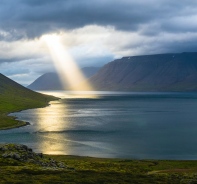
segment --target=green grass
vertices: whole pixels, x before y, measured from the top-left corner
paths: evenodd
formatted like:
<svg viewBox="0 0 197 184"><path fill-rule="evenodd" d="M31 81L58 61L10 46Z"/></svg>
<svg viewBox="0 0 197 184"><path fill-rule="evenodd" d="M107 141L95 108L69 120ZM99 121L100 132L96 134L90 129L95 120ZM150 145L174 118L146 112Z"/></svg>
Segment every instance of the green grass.
<svg viewBox="0 0 197 184"><path fill-rule="evenodd" d="M57 98L50 96L45 95L34 92L18 84L4 76L0 74L0 130L5 129L13 128L22 126L26 124L25 122L19 121L16 120L12 117L7 116L9 113L23 110L32 108L36 108L43 107L47 105L49 101L57 99Z"/></svg>
<svg viewBox="0 0 197 184"><path fill-rule="evenodd" d="M49 183L68 183L93 184L91 183L105 184L109 183L112 184L125 183L144 184L148 183L152 184L156 183L161 184L170 183L174 184L195 183L197 182L197 161L166 161L144 160L133 160L111 159L92 158L88 157L66 156L58 156L46 155L51 158L63 162L69 167L64 169L43 168L32 164L19 162L11 159L0 158L0 183L36 183L40 184Z"/></svg>

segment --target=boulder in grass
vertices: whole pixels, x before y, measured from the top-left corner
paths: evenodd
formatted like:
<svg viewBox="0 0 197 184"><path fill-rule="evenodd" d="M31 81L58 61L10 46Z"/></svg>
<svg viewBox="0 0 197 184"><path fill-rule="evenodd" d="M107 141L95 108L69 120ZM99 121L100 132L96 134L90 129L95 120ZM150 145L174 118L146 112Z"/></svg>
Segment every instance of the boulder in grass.
<svg viewBox="0 0 197 184"><path fill-rule="evenodd" d="M2 144L4 145L0 145L0 157L7 159L11 159L23 162L32 163L43 167L60 168L66 168L66 167L62 162L58 162L53 159L45 158L43 154L41 153L37 153L33 152L31 148L29 148L25 145L17 144Z"/></svg>

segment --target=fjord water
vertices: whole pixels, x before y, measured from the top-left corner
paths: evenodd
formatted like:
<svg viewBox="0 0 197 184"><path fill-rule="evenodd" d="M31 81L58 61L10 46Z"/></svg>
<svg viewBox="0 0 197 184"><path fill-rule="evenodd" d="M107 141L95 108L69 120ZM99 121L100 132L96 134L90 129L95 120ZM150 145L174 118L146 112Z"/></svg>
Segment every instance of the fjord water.
<svg viewBox="0 0 197 184"><path fill-rule="evenodd" d="M88 94L80 92L74 94L63 91L51 92L48 94L53 94L62 98L61 100L50 102L51 105L44 108L26 110L21 112L13 113L11 115L25 121L30 122L31 125L11 130L5 130L0 132L0 143L11 142L25 144L31 147L36 151L49 154L79 155L84 156L120 158L147 159L197 159L197 93L133 93L93 92Z"/></svg>

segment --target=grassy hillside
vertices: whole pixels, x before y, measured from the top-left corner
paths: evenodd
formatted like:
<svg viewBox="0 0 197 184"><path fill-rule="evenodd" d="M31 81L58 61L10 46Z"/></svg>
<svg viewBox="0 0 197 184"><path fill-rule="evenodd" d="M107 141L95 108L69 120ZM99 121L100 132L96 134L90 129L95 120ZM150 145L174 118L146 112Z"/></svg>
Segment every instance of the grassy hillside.
<svg viewBox="0 0 197 184"><path fill-rule="evenodd" d="M16 121L13 117L8 117L7 115L11 112L18 111L31 108L36 108L46 106L50 100L54 100L58 98L50 96L45 95L34 92L22 86L8 78L1 74L0 75L0 129L4 129L22 126L23 124L24 126L25 122Z"/></svg>

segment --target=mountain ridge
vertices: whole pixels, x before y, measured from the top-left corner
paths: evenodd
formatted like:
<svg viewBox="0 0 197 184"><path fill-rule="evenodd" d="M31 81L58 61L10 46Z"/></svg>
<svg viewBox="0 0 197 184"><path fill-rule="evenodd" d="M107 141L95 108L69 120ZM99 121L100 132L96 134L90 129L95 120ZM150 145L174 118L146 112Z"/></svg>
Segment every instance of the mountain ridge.
<svg viewBox="0 0 197 184"><path fill-rule="evenodd" d="M159 54L151 55L133 56L129 56L118 59L110 62L101 68L97 74L91 77L89 81L93 84L96 90L106 90L129 91L197 91L197 52L186 52L182 53L175 53Z"/></svg>
<svg viewBox="0 0 197 184"><path fill-rule="evenodd" d="M29 85L26 87L33 90L63 90L66 88L62 85L61 80L57 73L51 72L49 72L42 75ZM100 68L101 67L85 67L81 69L82 73L84 74L85 78L88 78L94 75ZM69 84L67 88L69 89Z"/></svg>

